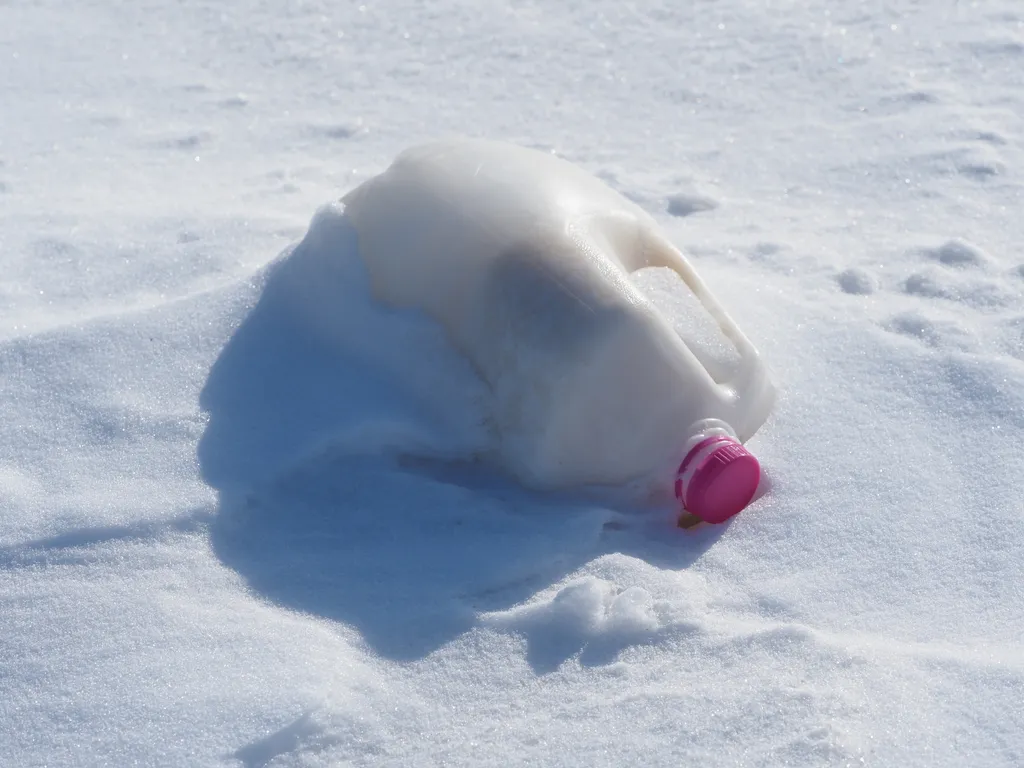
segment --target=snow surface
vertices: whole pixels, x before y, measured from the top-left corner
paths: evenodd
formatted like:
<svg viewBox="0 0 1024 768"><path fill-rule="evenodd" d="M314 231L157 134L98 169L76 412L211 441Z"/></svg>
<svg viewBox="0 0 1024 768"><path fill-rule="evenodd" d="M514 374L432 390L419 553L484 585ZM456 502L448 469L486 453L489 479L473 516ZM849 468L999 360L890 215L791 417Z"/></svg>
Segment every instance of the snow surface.
<svg viewBox="0 0 1024 768"><path fill-rule="evenodd" d="M809 765L1016 766L1024 763L1024 12L1018 0L850 2L477 2L127 3L12 0L0 6L0 765L21 766ZM437 329L412 314L386 312L369 303L334 201L415 142L449 133L500 138L555 151L597 174L655 215L769 361L782 393L774 416L751 444L771 475L772 489L728 526L679 531L667 510L610 509L586 500L534 494L467 462L485 439L480 384ZM654 271L640 280L674 313L673 277Z"/></svg>

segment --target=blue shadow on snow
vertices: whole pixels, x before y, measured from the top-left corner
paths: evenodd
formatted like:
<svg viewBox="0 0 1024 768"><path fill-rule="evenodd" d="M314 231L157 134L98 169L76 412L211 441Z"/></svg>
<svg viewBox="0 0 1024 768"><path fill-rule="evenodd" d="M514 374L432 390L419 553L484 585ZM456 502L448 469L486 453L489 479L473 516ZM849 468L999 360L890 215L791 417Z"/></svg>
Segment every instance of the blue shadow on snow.
<svg viewBox="0 0 1024 768"><path fill-rule="evenodd" d="M683 533L662 516L623 513L577 499L531 493L472 459L471 449L458 456L449 449L469 427L454 424L452 414L468 409L472 393L446 389L436 371L459 367L453 351L444 346L439 328L372 306L358 260L354 233L340 212L318 214L304 240L269 269L260 300L231 338L211 370L200 401L210 418L197 452L203 478L219 492L219 508L210 525L212 544L220 560L243 576L255 595L279 605L353 627L374 651L393 660L418 660L476 625L479 614L518 605L591 560L609 552L625 552L668 568L686 568L719 537L722 529ZM538 674L552 669L581 649L585 639L556 642L546 635L527 655Z"/></svg>

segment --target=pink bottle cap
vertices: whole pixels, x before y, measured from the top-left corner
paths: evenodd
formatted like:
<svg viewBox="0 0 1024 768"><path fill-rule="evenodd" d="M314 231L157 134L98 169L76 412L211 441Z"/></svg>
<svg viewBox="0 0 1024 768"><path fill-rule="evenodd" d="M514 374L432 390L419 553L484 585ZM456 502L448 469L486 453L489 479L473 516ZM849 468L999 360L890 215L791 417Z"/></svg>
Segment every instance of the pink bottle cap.
<svg viewBox="0 0 1024 768"><path fill-rule="evenodd" d="M707 438L691 449L680 466L676 476L675 493L687 511L709 523L722 523L745 508L753 498L760 480L760 466L756 458L735 439L724 435L716 435Z"/></svg>

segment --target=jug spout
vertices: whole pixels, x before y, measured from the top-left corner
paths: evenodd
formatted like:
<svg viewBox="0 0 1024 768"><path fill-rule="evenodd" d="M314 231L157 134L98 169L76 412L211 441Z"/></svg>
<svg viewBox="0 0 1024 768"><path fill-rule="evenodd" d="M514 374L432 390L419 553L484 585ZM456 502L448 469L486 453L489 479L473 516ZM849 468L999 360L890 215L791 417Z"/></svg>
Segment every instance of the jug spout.
<svg viewBox="0 0 1024 768"><path fill-rule="evenodd" d="M701 431L689 442L690 447L677 471L675 481L675 494L687 513L680 520L681 527L689 527L701 521L715 524L724 522L745 508L755 496L761 473L759 462L740 442L725 424Z"/></svg>

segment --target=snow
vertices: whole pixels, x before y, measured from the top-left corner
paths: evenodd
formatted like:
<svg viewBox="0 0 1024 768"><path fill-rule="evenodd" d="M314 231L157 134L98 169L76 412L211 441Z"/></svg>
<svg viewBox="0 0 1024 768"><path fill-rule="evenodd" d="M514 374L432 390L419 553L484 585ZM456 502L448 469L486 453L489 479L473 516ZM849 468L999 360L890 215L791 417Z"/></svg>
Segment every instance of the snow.
<svg viewBox="0 0 1024 768"><path fill-rule="evenodd" d="M0 617L0 764L37 765L790 765L1015 766L1024 761L1024 250L1024 10L1015 2L653 2L271 4L14 2L0 6ZM766 358L781 392L774 415L750 444L770 475L771 489L729 525L679 531L667 509L612 508L586 499L532 492L469 461L484 442L481 386L440 330L413 313L388 312L368 301L364 277L330 255L346 235L332 227L334 200L384 168L403 147L450 133L504 139L555 152L586 168L653 214ZM678 318L674 278L654 271L639 279Z"/></svg>

